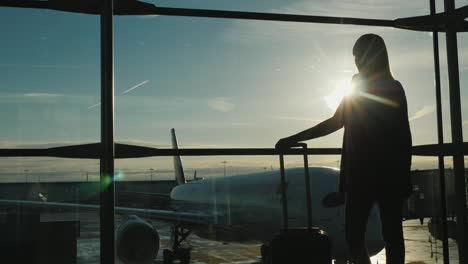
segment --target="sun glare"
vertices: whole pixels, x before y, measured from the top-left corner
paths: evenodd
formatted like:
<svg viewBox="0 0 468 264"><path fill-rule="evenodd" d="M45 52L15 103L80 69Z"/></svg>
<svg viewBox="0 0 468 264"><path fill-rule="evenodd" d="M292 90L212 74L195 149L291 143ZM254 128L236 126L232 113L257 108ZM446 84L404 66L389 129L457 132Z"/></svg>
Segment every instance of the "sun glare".
<svg viewBox="0 0 468 264"><path fill-rule="evenodd" d="M328 107L332 110L336 110L336 109L340 103L344 96L350 94L352 90L351 83L350 81L340 80L342 81L337 82L335 88L332 93L327 96L323 97Z"/></svg>

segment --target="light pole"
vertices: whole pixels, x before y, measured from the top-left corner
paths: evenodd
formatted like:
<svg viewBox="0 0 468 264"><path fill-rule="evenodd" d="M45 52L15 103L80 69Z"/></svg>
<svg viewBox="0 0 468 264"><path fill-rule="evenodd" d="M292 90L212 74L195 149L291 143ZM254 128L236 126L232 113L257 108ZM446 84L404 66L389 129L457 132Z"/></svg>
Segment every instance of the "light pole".
<svg viewBox="0 0 468 264"><path fill-rule="evenodd" d="M231 216L230 199L230 186L229 182L225 180L224 182L226 205L228 217L228 223L230 226L231 222ZM224 179L226 176L226 164L228 163L227 161L223 161L224 169Z"/></svg>
<svg viewBox="0 0 468 264"><path fill-rule="evenodd" d="M26 183L28 183L28 174L29 170L25 169L24 171Z"/></svg>
<svg viewBox="0 0 468 264"><path fill-rule="evenodd" d="M154 169L152 168L148 169L150 170L150 181L152 182L153 181L152 178L153 173Z"/></svg>
<svg viewBox="0 0 468 264"><path fill-rule="evenodd" d="M226 167L227 161L224 161L220 163L223 163L224 167L224 178L226 175Z"/></svg>

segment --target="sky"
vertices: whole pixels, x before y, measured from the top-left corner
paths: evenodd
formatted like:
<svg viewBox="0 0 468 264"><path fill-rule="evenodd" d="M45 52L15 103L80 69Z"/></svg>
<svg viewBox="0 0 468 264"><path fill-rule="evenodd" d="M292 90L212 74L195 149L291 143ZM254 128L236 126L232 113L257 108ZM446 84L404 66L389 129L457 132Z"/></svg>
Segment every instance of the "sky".
<svg viewBox="0 0 468 264"><path fill-rule="evenodd" d="M163 148L170 147L170 128L176 129L180 146L190 148L273 147L277 140L310 127L331 116L335 110L332 102L356 72L351 49L359 35L372 32L381 35L387 43L392 73L403 85L407 96L409 116L414 145L437 144L432 44L432 34L377 27L179 17L151 16L134 16L114 18L115 92L115 137L117 142ZM99 16L44 10L0 8L0 30L2 37L0 44L0 99L0 148L37 148L96 142L100 141L100 59ZM213 9L390 19L429 14L427 1L386 0L228 1L224 0L208 1L148 1L159 6ZM2 158L0 162L0 180L24 179L25 174L50 176L54 179L80 177L88 172L97 175L97 162L93 160L77 160L46 158ZM187 158L183 159L188 171L223 171L222 161L227 160L232 174L246 172L245 168L261 169L277 167L276 157L241 157ZM146 178L151 167L160 170L159 174L170 178L172 164L168 158L117 160L116 166L129 179ZM450 142L450 121L444 34L440 34L444 141ZM458 37L462 102L467 102L468 39L465 32ZM309 147L341 147L342 130L328 136L309 141ZM314 156L310 163L321 166L337 166L337 156ZM437 168L437 159L414 157L413 168ZM464 138L468 137L468 105L462 105ZM468 1L457 1L457 7L467 5ZM437 1L440 12L443 1Z"/></svg>

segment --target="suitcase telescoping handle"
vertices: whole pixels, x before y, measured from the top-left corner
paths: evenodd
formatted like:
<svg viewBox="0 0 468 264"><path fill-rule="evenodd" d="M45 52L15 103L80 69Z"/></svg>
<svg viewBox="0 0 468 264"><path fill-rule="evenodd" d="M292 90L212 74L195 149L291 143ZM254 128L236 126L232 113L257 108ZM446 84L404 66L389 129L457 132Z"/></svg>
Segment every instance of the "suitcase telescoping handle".
<svg viewBox="0 0 468 264"><path fill-rule="evenodd" d="M310 230L312 227L312 214L311 197L310 182L308 164L307 147L307 143L298 143L290 147L301 147L304 151L303 158L304 156L304 170L305 182L306 200L308 227ZM284 162L284 154L281 152L279 156L280 160L281 184L282 203L283 219L283 229L286 230L288 229L288 209L287 205L286 184Z"/></svg>

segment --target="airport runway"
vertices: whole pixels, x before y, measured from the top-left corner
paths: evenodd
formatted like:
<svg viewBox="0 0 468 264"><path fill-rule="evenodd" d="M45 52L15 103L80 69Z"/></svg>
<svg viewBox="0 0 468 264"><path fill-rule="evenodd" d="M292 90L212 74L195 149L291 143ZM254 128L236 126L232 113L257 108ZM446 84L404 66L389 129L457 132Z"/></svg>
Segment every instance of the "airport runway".
<svg viewBox="0 0 468 264"><path fill-rule="evenodd" d="M191 246L193 247L191 263L198 264L261 264L259 249L261 244L253 245L248 245L233 243L223 243L200 238L195 235L191 235L189 241ZM430 237L426 225L420 225L419 220L404 221L404 226L406 250L406 263L420 264L427 263L443 263L442 250L442 243ZM63 213L59 214L45 214L41 216L41 221L72 220L81 220L80 238L78 240L78 263L83 264L95 264L99 263L99 218L97 213ZM148 220L158 231L161 236L161 248L167 248L169 244L170 234L170 225L161 221ZM450 239L450 263L458 263L458 256L455 242ZM385 264L385 252L384 250L372 258L373 264ZM162 249L154 263L158 264L162 263ZM120 224L120 217L117 217L117 224Z"/></svg>

